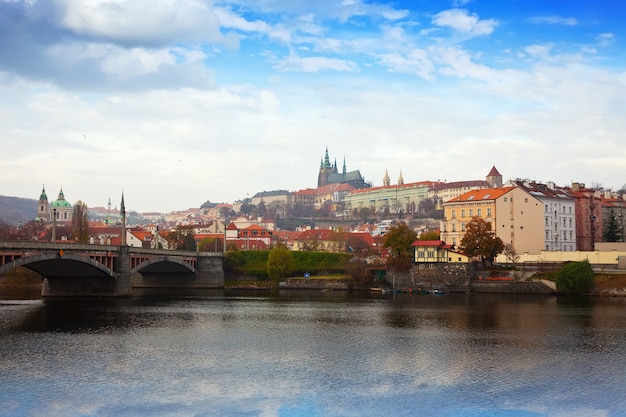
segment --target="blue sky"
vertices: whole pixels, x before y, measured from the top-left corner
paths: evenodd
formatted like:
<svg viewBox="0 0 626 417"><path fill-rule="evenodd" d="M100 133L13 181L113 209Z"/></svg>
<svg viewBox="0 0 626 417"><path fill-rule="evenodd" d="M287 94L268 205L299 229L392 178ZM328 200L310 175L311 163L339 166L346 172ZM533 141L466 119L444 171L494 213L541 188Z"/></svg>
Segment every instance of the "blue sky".
<svg viewBox="0 0 626 417"><path fill-rule="evenodd" d="M188 0L0 0L0 136L4 153L0 161L0 194L37 198L43 184L53 198L61 186L71 203L80 199L92 207L118 202L123 188L128 208L143 211L167 211L197 207L205 201L230 202L258 192L278 189L297 190L316 186L317 171L326 147L341 167L345 158L348 170L359 169L368 181L380 186L386 169L394 182L401 171L405 181L483 179L494 164L506 179L525 178L566 185L576 181L617 189L626 183L626 62L624 54L626 7L615 1L427 0L405 2L270 0L218 1Z"/></svg>

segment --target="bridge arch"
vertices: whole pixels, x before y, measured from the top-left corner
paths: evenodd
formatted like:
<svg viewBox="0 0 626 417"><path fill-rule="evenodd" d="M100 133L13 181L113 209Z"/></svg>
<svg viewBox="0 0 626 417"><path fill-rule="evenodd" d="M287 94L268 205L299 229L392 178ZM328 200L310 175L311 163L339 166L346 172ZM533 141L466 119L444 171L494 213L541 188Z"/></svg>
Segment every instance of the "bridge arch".
<svg viewBox="0 0 626 417"><path fill-rule="evenodd" d="M195 273L195 269L191 265L177 257L167 256L156 256L158 257L151 258L139 264L132 269L130 274L137 273L144 274L148 273L153 274L174 273L185 274L191 274Z"/></svg>
<svg viewBox="0 0 626 417"><path fill-rule="evenodd" d="M105 277L116 278L116 273L102 263L88 257L65 252L62 256L57 253L41 253L17 259L0 267L0 274L7 272L19 266L22 266L35 272L46 278L66 278L92 276L93 277Z"/></svg>

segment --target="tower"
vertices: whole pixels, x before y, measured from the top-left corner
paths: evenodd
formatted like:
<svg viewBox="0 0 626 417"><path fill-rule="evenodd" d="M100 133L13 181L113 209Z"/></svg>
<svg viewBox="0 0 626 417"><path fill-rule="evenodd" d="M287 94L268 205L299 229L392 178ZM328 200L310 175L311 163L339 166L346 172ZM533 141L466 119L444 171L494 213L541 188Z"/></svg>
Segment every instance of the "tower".
<svg viewBox="0 0 626 417"><path fill-rule="evenodd" d="M387 169L383 178L383 186L385 187L389 187L390 185L390 178L388 174L388 173Z"/></svg>
<svg viewBox="0 0 626 417"><path fill-rule="evenodd" d="M398 185L403 185L404 183L403 174L402 176L402 172L400 169L400 172L398 180Z"/></svg>
<svg viewBox="0 0 626 417"><path fill-rule="evenodd" d="M37 218L43 221L48 221L51 219L49 209L49 205L47 195L45 191L45 184L42 188L41 194L39 198L38 207Z"/></svg>
<svg viewBox="0 0 626 417"><path fill-rule="evenodd" d="M498 188L502 186L502 176L498 171L494 165L488 174L487 173L486 179L487 183L493 188Z"/></svg>
<svg viewBox="0 0 626 417"><path fill-rule="evenodd" d="M328 151L328 147L326 147L324 159L321 161L318 177L318 187L320 187L328 184L328 177L330 173L336 172L336 164L333 166L330 162Z"/></svg>

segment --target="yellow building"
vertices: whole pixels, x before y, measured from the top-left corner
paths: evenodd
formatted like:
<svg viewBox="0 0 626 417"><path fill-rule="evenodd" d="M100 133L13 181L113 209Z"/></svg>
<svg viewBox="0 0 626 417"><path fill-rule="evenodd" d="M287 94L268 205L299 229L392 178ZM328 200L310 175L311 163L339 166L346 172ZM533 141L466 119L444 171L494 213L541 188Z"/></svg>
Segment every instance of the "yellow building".
<svg viewBox="0 0 626 417"><path fill-rule="evenodd" d="M522 188L511 185L511 187L493 188L473 190L444 203L444 219L441 223L441 240L458 247L465 234L465 226L475 217L479 217L490 223L495 234L502 240L505 245L510 244L517 254L530 253L539 253L544 248L543 205L539 200Z"/></svg>

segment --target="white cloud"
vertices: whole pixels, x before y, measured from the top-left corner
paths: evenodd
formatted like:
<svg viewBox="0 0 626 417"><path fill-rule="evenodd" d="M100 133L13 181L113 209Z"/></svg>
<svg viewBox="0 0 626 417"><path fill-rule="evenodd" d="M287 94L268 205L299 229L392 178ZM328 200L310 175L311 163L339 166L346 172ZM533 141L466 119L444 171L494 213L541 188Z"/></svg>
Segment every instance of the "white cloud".
<svg viewBox="0 0 626 417"><path fill-rule="evenodd" d="M81 0L62 0L63 10L62 23L66 28L78 33L123 43L157 45L184 41L191 42L204 42L231 43L232 39L223 36L220 31L219 20L208 3L198 0L190 0L183 2L172 0L134 0L124 1L94 0L86 2Z"/></svg>
<svg viewBox="0 0 626 417"><path fill-rule="evenodd" d="M616 40L614 33L610 33L606 32L608 33L602 33L596 36L596 41L598 45L602 47L606 47L610 46L614 44Z"/></svg>
<svg viewBox="0 0 626 417"><path fill-rule="evenodd" d="M578 20L572 17L552 16L536 16L528 19L529 22L533 24L548 24L570 26L575 26L579 24Z"/></svg>
<svg viewBox="0 0 626 417"><path fill-rule="evenodd" d="M286 59L279 60L274 67L280 71L288 71L317 72L328 70L344 72L358 72L358 66L355 62L339 59L319 56L315 57L301 57L292 53Z"/></svg>
<svg viewBox="0 0 626 417"><path fill-rule="evenodd" d="M481 20L475 15L469 15L467 11L463 9L452 9L438 13L433 17L432 22L435 25L443 27L448 27L460 33L471 36L478 36L487 35L493 32L495 28L498 24L496 20L492 19Z"/></svg>

